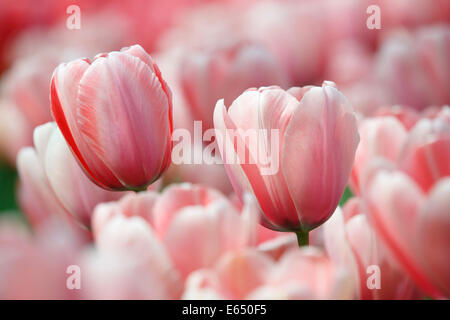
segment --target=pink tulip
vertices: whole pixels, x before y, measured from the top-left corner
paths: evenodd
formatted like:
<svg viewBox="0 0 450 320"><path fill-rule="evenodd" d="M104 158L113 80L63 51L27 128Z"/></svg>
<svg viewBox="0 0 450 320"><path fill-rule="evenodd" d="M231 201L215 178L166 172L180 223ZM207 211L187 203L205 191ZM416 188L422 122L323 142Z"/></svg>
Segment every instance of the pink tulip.
<svg viewBox="0 0 450 320"><path fill-rule="evenodd" d="M450 194L450 180L447 176L435 183L428 193L424 192L418 184L407 175L400 171L379 168L368 181L367 192L365 198L369 216L376 231L385 242L397 260L421 289L433 297L450 297L450 277L449 268L450 260L446 253L450 251L449 224L448 214L450 211L449 200Z"/></svg>
<svg viewBox="0 0 450 320"><path fill-rule="evenodd" d="M19 173L20 181L17 190L17 199L20 207L28 220L33 227L37 227L48 220L55 216L66 218L65 211L50 187L44 170L36 152L33 148L23 148L17 158L17 166Z"/></svg>
<svg viewBox="0 0 450 320"><path fill-rule="evenodd" d="M436 0L432 1L424 0L399 0L394 2L387 0L378 1L383 17L383 29L392 29L396 27L407 27L412 29L415 27L426 24L435 24L439 22L445 22L449 20L450 16L450 5L448 1L442 0Z"/></svg>
<svg viewBox="0 0 450 320"><path fill-rule="evenodd" d="M361 194L365 176L374 159L379 159L390 162L394 167L398 167L406 172L418 182L423 188L427 189L438 179L450 173L447 161L450 157L448 153L450 140L449 132L450 124L450 109L445 105L437 112L427 108L429 114L424 114L422 120L415 122L413 127L408 131L404 124L409 122L407 114L392 117L386 108L387 115L362 120L359 126L361 137L361 142L356 153L354 166L351 173L350 184L354 193ZM420 115L415 113L418 118Z"/></svg>
<svg viewBox="0 0 450 320"><path fill-rule="evenodd" d="M51 114L48 102L48 86L51 76L52 71L58 62L56 55L41 51L32 56L16 60L11 69L6 73L1 82L0 87L3 98L0 107L1 118L0 123L0 152L5 154L10 162L15 163L15 159L20 148L32 145L33 128L39 125L51 121Z"/></svg>
<svg viewBox="0 0 450 320"><path fill-rule="evenodd" d="M355 159L350 178L350 185L354 193L358 195L361 191L361 187L364 171L370 162L378 156L395 163L407 136L407 132L403 125L394 117L365 118L359 125L359 129L361 140L355 155Z"/></svg>
<svg viewBox="0 0 450 320"><path fill-rule="evenodd" d="M64 214L68 212L76 221L86 226L90 226L90 220L94 207L99 203L118 199L124 195L123 193L107 191L94 184L87 178L71 153L58 127L53 123L49 123L36 128L34 134L35 148L26 148L21 151L18 157L18 167L21 179L21 204L27 211L32 213L32 220L42 221L53 214Z"/></svg>
<svg viewBox="0 0 450 320"><path fill-rule="evenodd" d="M405 104L418 110L422 110L431 105L442 105L450 102L450 94L448 88L449 78L448 65L450 41L450 27L446 25L420 28L413 33L406 33L398 32L387 38L383 43L377 55L376 72L377 78L384 86L390 98L389 104Z"/></svg>
<svg viewBox="0 0 450 320"><path fill-rule="evenodd" d="M129 218L122 215L115 215L104 221L102 228L96 230L95 239L96 251L86 252L82 262L82 267L85 272L84 298L91 299L175 299L179 298L182 288L182 281L170 258L166 249L158 239L155 233L142 217L135 216Z"/></svg>
<svg viewBox="0 0 450 320"><path fill-rule="evenodd" d="M320 77L323 71L326 53L327 36L328 30L325 29L324 8L316 2L293 1L280 3L273 1L254 2L249 10L243 11L240 23L241 29L248 38L262 43L279 59L291 82L302 85L313 81Z"/></svg>
<svg viewBox="0 0 450 320"><path fill-rule="evenodd" d="M277 263L264 253L250 249L228 253L219 260L213 268L199 270L191 274L186 283L186 287L183 297L187 299L350 299L353 293L349 280L349 275L341 268L335 265L322 253L317 248L309 247L300 250L296 249L285 253Z"/></svg>
<svg viewBox="0 0 450 320"><path fill-rule="evenodd" d="M408 174L411 177L425 190L429 190L440 178L450 175L450 108L446 107L434 120L424 119L419 121L409 134L398 160L398 167Z"/></svg>
<svg viewBox="0 0 450 320"><path fill-rule="evenodd" d="M189 184L168 186L160 195L150 192L129 195L117 202L100 204L96 209L93 218L93 223L94 234L99 234L110 219L119 216L131 218L137 216L142 217L152 228L155 234L165 246L175 266L183 278L187 277L189 273L202 267L210 267L223 253L256 244L256 230L257 222L252 219L251 212L241 215L229 200L219 192L213 189Z"/></svg>
<svg viewBox="0 0 450 320"><path fill-rule="evenodd" d="M367 47L362 42L348 40L339 42L334 46L330 48L329 57L325 74L327 78L332 79L339 85L339 87L359 82L363 79L366 79L373 71L373 56Z"/></svg>
<svg viewBox="0 0 450 320"><path fill-rule="evenodd" d="M240 42L231 44L186 54L181 63L181 86L189 109L192 113L193 119L202 121L203 131L214 127L213 120L214 106L218 99L224 99L226 103L230 103L243 91L249 88L275 84L281 86L286 84L285 76L274 57L263 46L245 42Z"/></svg>
<svg viewBox="0 0 450 320"><path fill-rule="evenodd" d="M408 131L416 124L416 122L420 120L422 114L418 112L414 109L404 105L396 105L388 107L383 107L377 110L375 115L383 117L390 116L397 118L403 125Z"/></svg>
<svg viewBox="0 0 450 320"><path fill-rule="evenodd" d="M214 119L217 139L220 151L237 195L242 198L247 191L256 197L262 214L262 223L269 228L281 231L294 231L306 233L327 220L334 211L342 195L350 173L359 139L355 118L351 107L343 95L329 82L325 82L322 87L314 87L292 88L287 91L274 87L247 90L233 102L227 111L222 99L216 105ZM268 129L267 135L259 134L256 141L251 141L242 135L249 130ZM273 164L279 163L278 170L267 171L267 160ZM230 133L237 136L237 142L230 141ZM269 155L268 159L260 159L262 155ZM231 161L237 156L239 161Z"/></svg>
<svg viewBox="0 0 450 320"><path fill-rule="evenodd" d="M170 164L171 149L172 115L171 93L158 68L151 58L138 44L109 54L99 54L92 62L87 59L79 59L66 64L61 64L54 72L51 85L51 95L52 111L56 121L73 153L88 176L101 187L112 190L143 189L156 180Z"/></svg>
<svg viewBox="0 0 450 320"><path fill-rule="evenodd" d="M416 287L410 277L399 266L386 247L378 237L365 216L363 202L358 198L352 198L353 202L347 202L342 211L338 209L330 220L323 225L324 230L325 246L331 260L337 264L343 266L352 273L355 290L355 298L364 299L407 299L418 298ZM358 212L352 216L344 216L350 210Z"/></svg>

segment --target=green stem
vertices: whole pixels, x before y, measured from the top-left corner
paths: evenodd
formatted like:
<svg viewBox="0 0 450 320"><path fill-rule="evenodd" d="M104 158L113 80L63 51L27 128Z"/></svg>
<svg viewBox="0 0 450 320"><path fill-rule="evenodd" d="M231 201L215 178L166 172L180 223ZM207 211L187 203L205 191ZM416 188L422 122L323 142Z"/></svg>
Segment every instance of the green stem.
<svg viewBox="0 0 450 320"><path fill-rule="evenodd" d="M299 247L301 247L309 245L309 233L308 231L304 232L303 231L300 231L296 232Z"/></svg>

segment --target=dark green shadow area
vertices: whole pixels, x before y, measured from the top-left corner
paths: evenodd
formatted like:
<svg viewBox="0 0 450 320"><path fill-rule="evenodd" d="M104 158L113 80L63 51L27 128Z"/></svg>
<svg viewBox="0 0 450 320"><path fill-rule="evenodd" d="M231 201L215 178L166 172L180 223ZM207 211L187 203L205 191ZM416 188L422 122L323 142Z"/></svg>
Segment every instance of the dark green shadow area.
<svg viewBox="0 0 450 320"><path fill-rule="evenodd" d="M347 201L349 199L352 197L353 197L353 195L349 187L347 186L345 189L345 190L339 204L341 206L343 206Z"/></svg>
<svg viewBox="0 0 450 320"><path fill-rule="evenodd" d="M15 188L17 177L17 173L14 169L9 166L5 164L0 162L0 215L3 211L18 210L18 207L15 198Z"/></svg>

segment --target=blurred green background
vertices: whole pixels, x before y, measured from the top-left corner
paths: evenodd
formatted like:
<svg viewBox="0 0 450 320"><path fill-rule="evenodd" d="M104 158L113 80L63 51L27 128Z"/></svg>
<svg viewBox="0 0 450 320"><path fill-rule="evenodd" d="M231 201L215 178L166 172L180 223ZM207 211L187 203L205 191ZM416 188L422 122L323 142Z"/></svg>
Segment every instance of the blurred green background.
<svg viewBox="0 0 450 320"><path fill-rule="evenodd" d="M17 175L16 171L12 168L4 163L0 162L0 214L6 211L17 210L18 208L15 197L15 190Z"/></svg>

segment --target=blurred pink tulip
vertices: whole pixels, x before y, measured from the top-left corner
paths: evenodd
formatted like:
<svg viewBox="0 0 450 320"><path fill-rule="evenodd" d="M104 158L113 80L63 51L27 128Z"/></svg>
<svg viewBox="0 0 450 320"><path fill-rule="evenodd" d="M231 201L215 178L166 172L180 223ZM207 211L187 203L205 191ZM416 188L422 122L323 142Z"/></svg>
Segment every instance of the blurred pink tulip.
<svg viewBox="0 0 450 320"><path fill-rule="evenodd" d="M302 85L316 81L322 75L325 61L327 40L326 36L327 32L324 23L324 7L310 1L288 1L281 3L277 1L256 1L249 9L244 11L241 17L241 29L247 38L263 43L278 59L283 65L285 71L289 76L291 83Z"/></svg>
<svg viewBox="0 0 450 320"><path fill-rule="evenodd" d="M354 112L345 97L329 82L324 82L323 87L314 87L292 88L287 91L274 87L247 90L233 102L228 110L225 106L223 100L217 102L214 118L217 139L220 151L228 173L237 194L241 199L247 191L256 197L262 214L262 224L274 230L285 231L308 232L327 220L334 211L343 193L349 177L359 139ZM261 159L261 154L268 155L272 164L279 163L278 171L264 174L267 159ZM257 141L251 141L243 135L250 130L267 129L267 134L257 136ZM238 141L229 141L231 135L236 136ZM231 161L237 156L239 161Z"/></svg>
<svg viewBox="0 0 450 320"><path fill-rule="evenodd" d="M401 171L393 171L379 168L368 182L365 198L370 219L379 236L383 239L400 264L408 271L411 277L422 290L433 297L450 297L450 288L449 257L446 253L450 251L449 222L450 203L448 200L450 196L450 179L447 177L440 180L426 193L409 177Z"/></svg>
<svg viewBox="0 0 450 320"><path fill-rule="evenodd" d="M378 116L384 117L388 116L392 116L396 118L402 123L406 130L410 130L416 123L421 118L421 114L414 109L404 105L395 105L390 107L382 107L378 109L375 115Z"/></svg>
<svg viewBox="0 0 450 320"><path fill-rule="evenodd" d="M0 107L1 120L0 121L0 153L3 153L11 163L15 163L15 159L20 148L32 145L33 128L44 123L51 121L51 114L48 99L49 82L53 68L57 65L58 60L55 61L55 55L49 55L42 53L37 54L17 61L9 71L2 79L0 86L1 92L3 98Z"/></svg>
<svg viewBox="0 0 450 320"><path fill-rule="evenodd" d="M358 203L359 208L355 209L356 203L362 200L358 198L353 198L351 203L347 202L342 211L338 208L331 219L324 224L324 230L325 246L331 260L335 263L344 267L353 274L353 280L355 288L355 297L363 300L394 299L411 299L420 297L417 293L414 283L398 264L376 234L368 222L363 210L363 205ZM345 216L345 212L350 209L358 212L352 216ZM354 208L348 208L349 205Z"/></svg>
<svg viewBox="0 0 450 320"><path fill-rule="evenodd" d="M85 272L84 279L86 283L83 289L84 298L91 299L175 299L179 298L182 288L182 280L173 265L167 251L146 221L141 217L136 216L128 218L122 215L114 215L105 220L101 229L97 229L95 235L95 251L87 252L82 260L82 267Z"/></svg>
<svg viewBox="0 0 450 320"><path fill-rule="evenodd" d="M377 55L376 71L378 80L385 86L385 90L389 95L390 99L389 104L405 104L420 110L432 105L441 105L450 103L450 93L448 89L449 77L449 69L448 62L450 54L450 27L446 25L421 28L413 33L395 33L384 41Z"/></svg>
<svg viewBox="0 0 450 320"><path fill-rule="evenodd" d="M241 215L230 201L219 192L213 189L195 185L182 184L169 186L160 195L150 192L128 195L118 202L100 204L96 209L93 219L94 234L100 233L109 220L116 216L131 217L138 216L144 218L153 229L156 235L165 246L175 266L183 278L187 277L190 272L202 267L210 267L223 253L245 247L256 243L256 237L255 233L257 221L253 223L250 215Z"/></svg>
<svg viewBox="0 0 450 320"><path fill-rule="evenodd" d="M240 93L249 88L272 85L285 86L287 79L274 57L262 46L246 42L235 43L191 53L187 52L181 64L181 85L188 107L193 115L193 120L202 120L203 131L214 127L213 120L214 107L217 100L224 99L226 104L231 103Z"/></svg>
<svg viewBox="0 0 450 320"><path fill-rule="evenodd" d="M400 121L390 115L364 119L359 126L361 137L361 142L356 152L355 161L351 174L350 183L352 190L355 194L361 194L365 184L364 180L371 167L376 159L388 162L409 174L426 191L439 179L450 174L450 168L448 164L450 157L450 110L448 106L443 106L433 119L422 118L408 131Z"/></svg>
<svg viewBox="0 0 450 320"><path fill-rule="evenodd" d="M360 143L356 151L354 164L350 178L350 185L354 193L358 195L361 191L361 187L364 171L370 162L376 158L381 157L390 161L395 162L407 136L407 132L403 125L394 117L384 117L368 118L361 121L359 125L360 139Z"/></svg>
<svg viewBox="0 0 450 320"><path fill-rule="evenodd" d="M79 298L80 290L69 290L66 284L69 276L67 272L69 266L78 264L79 254L83 241L65 225L53 219L49 219L40 228L35 230L33 234L24 232L25 227L2 221L2 228L0 228L0 268L0 299L6 299L74 299Z"/></svg>
<svg viewBox="0 0 450 320"><path fill-rule="evenodd" d="M90 220L94 207L99 203L119 199L124 193L107 191L97 186L87 178L71 153L58 127L53 123L49 123L36 128L34 134L35 148L25 148L18 155L18 167L21 179L21 189L20 198L21 206L31 214L31 220L38 222L53 214L59 214L67 212L78 222L90 227Z"/></svg>
<svg viewBox="0 0 450 320"><path fill-rule="evenodd" d="M43 167L40 161L39 157L34 149L29 147L22 149L17 158L17 165L20 179L17 190L17 199L20 207L28 220L33 227L37 227L41 224L49 220L54 216L66 217L65 212L62 206L51 189Z"/></svg>
<svg viewBox="0 0 450 320"><path fill-rule="evenodd" d="M327 78L332 79L336 82L339 87L346 85L352 84L366 78L373 72L373 55L363 43L356 41L347 40L347 41L338 42L334 47L330 48L329 57L325 73Z"/></svg>
<svg viewBox="0 0 450 320"><path fill-rule="evenodd" d="M58 125L73 153L88 176L97 184L105 189L118 190L134 189L140 191L156 180L170 164L172 123L172 110L171 93L158 68L151 58L138 44L117 52L97 55L93 62L86 59L79 59L66 64L61 64L55 71L52 78L51 91L52 112Z"/></svg>
<svg viewBox="0 0 450 320"><path fill-rule="evenodd" d="M189 299L350 299L353 295L348 275L343 269L332 264L325 255L315 248L310 247L299 250L295 249L284 254L278 263L263 253L250 249L230 253L223 256L213 268L199 270L191 274L186 283L186 288L182 298Z"/></svg>
<svg viewBox="0 0 450 320"><path fill-rule="evenodd" d="M389 0L378 0L378 4L383 15L383 28L392 29L396 27L407 27L412 29L415 27L426 24L431 24L439 22L448 22L450 18L450 3L445 0L436 0L432 1L426 0L398 0L394 2Z"/></svg>
<svg viewBox="0 0 450 320"><path fill-rule="evenodd" d="M426 191L430 189L439 179L450 175L450 108L446 107L434 120L424 119L419 121L409 134L398 160L398 167L405 172L411 177Z"/></svg>

